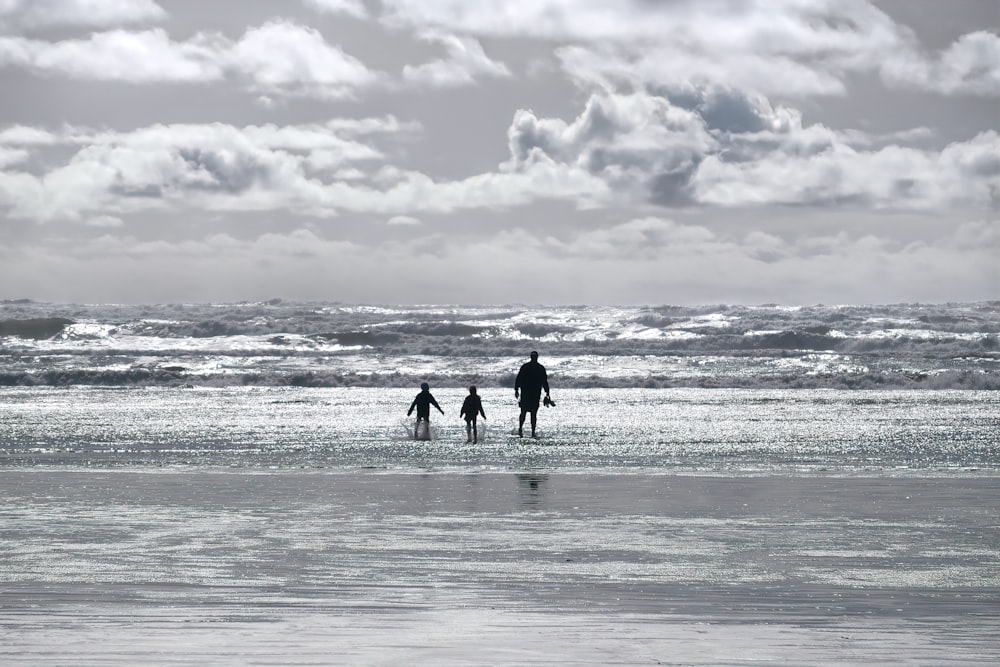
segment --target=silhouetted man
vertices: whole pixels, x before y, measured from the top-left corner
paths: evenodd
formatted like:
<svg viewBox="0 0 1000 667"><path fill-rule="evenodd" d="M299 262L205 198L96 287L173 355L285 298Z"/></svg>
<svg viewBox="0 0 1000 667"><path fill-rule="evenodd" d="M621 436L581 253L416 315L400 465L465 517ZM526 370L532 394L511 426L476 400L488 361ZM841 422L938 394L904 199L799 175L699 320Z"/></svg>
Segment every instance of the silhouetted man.
<svg viewBox="0 0 1000 667"><path fill-rule="evenodd" d="M547 402L549 399L549 387L545 368L537 361L538 353L534 350L530 354L530 361L522 365L517 375L514 388L515 398L519 398L520 413L518 435L523 438L523 426L527 413L531 414L531 437L536 437L537 414L543 388Z"/></svg>

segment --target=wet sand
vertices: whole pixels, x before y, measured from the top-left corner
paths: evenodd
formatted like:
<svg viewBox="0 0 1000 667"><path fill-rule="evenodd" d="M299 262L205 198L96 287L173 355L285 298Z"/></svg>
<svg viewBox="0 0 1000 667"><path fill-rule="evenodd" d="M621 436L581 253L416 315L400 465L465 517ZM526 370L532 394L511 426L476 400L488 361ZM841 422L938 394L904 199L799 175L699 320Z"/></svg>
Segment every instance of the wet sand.
<svg viewBox="0 0 1000 667"><path fill-rule="evenodd" d="M538 664L821 665L997 664L1000 656L1000 479L974 473L952 477L713 477L640 474L409 474L315 470L253 472L197 469L62 470L0 469L0 662L6 665Z"/></svg>

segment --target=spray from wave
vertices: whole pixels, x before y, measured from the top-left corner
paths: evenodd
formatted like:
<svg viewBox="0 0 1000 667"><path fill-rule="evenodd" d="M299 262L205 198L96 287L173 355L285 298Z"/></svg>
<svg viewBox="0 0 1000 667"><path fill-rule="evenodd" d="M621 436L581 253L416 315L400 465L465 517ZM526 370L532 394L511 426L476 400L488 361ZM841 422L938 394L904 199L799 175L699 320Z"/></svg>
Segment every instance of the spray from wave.
<svg viewBox="0 0 1000 667"><path fill-rule="evenodd" d="M517 368L532 348L540 351L555 385L562 387L655 387L1000 389L1000 302L789 307L774 305L677 307L372 306L274 301L232 304L112 305L49 304L24 300L0 302L0 385L301 386L408 387L426 380L437 386L510 386Z"/></svg>

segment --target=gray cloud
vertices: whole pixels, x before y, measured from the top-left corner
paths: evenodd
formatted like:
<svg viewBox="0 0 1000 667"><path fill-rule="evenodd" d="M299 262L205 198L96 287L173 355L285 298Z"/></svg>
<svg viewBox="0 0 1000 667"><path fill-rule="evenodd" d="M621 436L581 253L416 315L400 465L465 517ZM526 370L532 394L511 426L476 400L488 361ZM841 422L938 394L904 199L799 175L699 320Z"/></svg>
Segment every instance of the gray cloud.
<svg viewBox="0 0 1000 667"><path fill-rule="evenodd" d="M103 28L134 24L146 24L163 20L167 14L154 0L4 0L0 5L0 33L21 33L50 28L77 27L84 28Z"/></svg>
<svg viewBox="0 0 1000 667"><path fill-rule="evenodd" d="M699 92L687 89L683 100L691 111L673 106L666 97L636 94L595 93L574 122L540 118L525 110L518 113L508 134L515 166L545 160L585 169L609 182L611 190L666 205L686 205L692 202L728 206L755 204L838 205L913 208L995 208L1000 184L996 155L1000 154L1000 136L988 131L966 142L954 143L938 153L894 144L868 151L851 145L858 132L845 139L836 132L821 126L803 127L800 114L788 108L773 108L765 99L728 90L711 89Z"/></svg>

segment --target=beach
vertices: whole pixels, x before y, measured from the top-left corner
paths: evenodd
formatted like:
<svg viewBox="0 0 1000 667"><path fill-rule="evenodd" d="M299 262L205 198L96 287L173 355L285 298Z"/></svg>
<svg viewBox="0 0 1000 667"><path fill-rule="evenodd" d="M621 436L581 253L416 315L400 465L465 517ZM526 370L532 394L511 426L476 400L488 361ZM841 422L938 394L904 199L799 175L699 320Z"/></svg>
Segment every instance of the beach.
<svg viewBox="0 0 1000 667"><path fill-rule="evenodd" d="M622 474L456 473L319 470L238 470L175 468L122 469L0 469L3 524L0 658L7 665L528 664L626 665L995 664L1000 656L995 630L1000 619L1000 479L972 474L959 478Z"/></svg>

